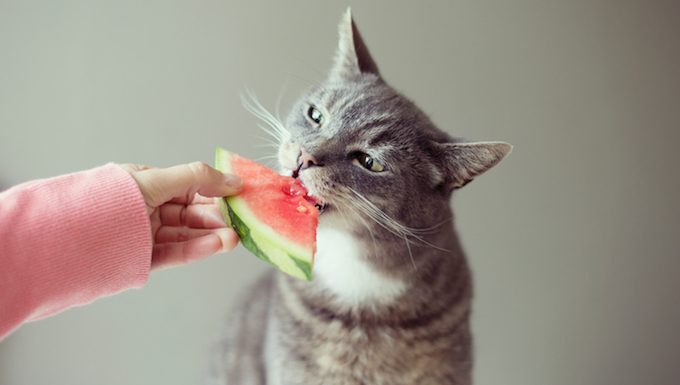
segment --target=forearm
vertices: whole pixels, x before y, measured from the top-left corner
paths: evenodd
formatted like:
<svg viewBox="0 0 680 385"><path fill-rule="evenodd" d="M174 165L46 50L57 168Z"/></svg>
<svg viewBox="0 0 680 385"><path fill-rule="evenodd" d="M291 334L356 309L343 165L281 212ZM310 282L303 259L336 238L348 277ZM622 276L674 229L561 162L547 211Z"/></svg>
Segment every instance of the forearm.
<svg viewBox="0 0 680 385"><path fill-rule="evenodd" d="M54 178L22 184L0 194L0 340L24 322L42 318L74 306L88 303L99 297L113 294L128 288L141 287L147 279L151 258L152 242L148 216L143 198L135 182L126 171L115 165L110 164L95 169Z"/></svg>

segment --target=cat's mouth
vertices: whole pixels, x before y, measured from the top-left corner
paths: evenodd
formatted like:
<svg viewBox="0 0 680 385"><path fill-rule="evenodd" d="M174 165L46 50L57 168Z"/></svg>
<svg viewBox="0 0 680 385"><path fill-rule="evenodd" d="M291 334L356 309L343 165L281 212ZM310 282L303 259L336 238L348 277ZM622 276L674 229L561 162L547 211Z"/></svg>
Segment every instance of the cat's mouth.
<svg viewBox="0 0 680 385"><path fill-rule="evenodd" d="M305 199L316 207L320 214L324 212L328 207L328 204L324 202L319 198L315 195L310 192L308 192L308 193L305 197ZM301 182L304 187L308 189L308 187L304 185L305 184Z"/></svg>
<svg viewBox="0 0 680 385"><path fill-rule="evenodd" d="M310 192L308 192L308 193L305 197L305 199L316 207L320 214L324 213L329 206L326 202L324 202L317 196ZM309 189L303 182L303 186L309 190Z"/></svg>
<svg viewBox="0 0 680 385"><path fill-rule="evenodd" d="M322 213L326 210L327 206L327 204L325 203L315 203L315 207L318 209L320 213Z"/></svg>
<svg viewBox="0 0 680 385"><path fill-rule="evenodd" d="M298 180L303 187L307 190L307 194L305 195L305 199L316 207L320 214L327 210L329 207L328 203L323 201L323 199L318 196L314 187L306 184L300 176L300 172L302 167L302 163L296 168L298 169L293 170L291 175L294 179Z"/></svg>

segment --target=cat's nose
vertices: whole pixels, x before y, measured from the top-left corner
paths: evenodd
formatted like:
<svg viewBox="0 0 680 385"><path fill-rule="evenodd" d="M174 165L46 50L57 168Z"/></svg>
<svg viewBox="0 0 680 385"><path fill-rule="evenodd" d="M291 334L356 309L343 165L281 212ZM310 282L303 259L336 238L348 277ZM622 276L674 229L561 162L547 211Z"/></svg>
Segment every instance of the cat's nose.
<svg viewBox="0 0 680 385"><path fill-rule="evenodd" d="M313 156L307 152L303 149L302 148L299 156L298 159L298 169L301 170L312 167L313 166L318 166L320 165L314 156Z"/></svg>

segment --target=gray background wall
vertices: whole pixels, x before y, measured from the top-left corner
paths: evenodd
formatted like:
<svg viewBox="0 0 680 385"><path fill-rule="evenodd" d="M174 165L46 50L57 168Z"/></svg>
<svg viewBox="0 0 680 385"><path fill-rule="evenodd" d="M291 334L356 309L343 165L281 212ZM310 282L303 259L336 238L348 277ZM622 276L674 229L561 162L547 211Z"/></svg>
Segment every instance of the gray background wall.
<svg viewBox="0 0 680 385"><path fill-rule="evenodd" d="M677 149L680 142L680 5L674 1L466 1L462 2L354 2L353 9L360 29L387 79L421 105L442 128L471 139L507 139L516 149L503 164L464 189L454 198L458 226L477 277L474 322L477 384L527 385L608 384L677 384L680 378L680 309L677 292L680 269ZM336 24L348 1L319 2L117 1L0 1L0 183L6 187L23 181L88 168L110 161L168 165L195 160L210 161L216 144L256 158L268 155L254 120L239 104L238 93L251 87L270 108L284 87L283 108L303 89L321 78L329 66L336 42ZM153 275L144 289L129 292L23 327L0 344L0 384L199 384L207 364L208 348L238 290L266 267L240 249L190 266Z"/></svg>

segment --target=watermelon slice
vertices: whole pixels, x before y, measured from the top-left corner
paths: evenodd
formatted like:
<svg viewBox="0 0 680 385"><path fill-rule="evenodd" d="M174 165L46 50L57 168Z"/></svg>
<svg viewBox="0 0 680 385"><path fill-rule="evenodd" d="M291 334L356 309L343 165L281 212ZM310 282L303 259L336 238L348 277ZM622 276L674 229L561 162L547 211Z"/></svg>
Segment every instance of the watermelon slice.
<svg viewBox="0 0 680 385"><path fill-rule="evenodd" d="M273 170L262 165L218 147L216 153L216 168L222 172L235 174L242 178L244 185L239 195L220 199L220 204L224 218L237 232L244 247L261 259L272 264L282 271L300 279L311 280L316 243L316 230L318 223L319 210L315 206L315 202L298 179L280 175Z"/></svg>

